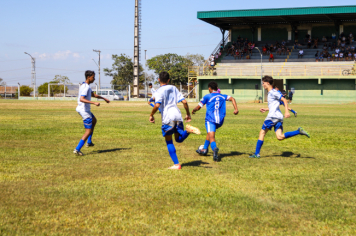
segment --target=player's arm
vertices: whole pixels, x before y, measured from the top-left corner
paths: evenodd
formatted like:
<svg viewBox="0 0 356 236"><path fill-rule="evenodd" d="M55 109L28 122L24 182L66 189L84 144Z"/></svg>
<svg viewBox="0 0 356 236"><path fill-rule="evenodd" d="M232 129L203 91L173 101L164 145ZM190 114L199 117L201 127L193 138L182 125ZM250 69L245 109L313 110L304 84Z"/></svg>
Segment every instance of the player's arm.
<svg viewBox="0 0 356 236"><path fill-rule="evenodd" d="M193 109L192 114L194 114L202 108L206 103L206 97L203 97L200 102L199 102L197 107Z"/></svg>
<svg viewBox="0 0 356 236"><path fill-rule="evenodd" d="M236 116L239 112L236 102L236 100L232 97L231 96L228 100L232 102L235 110L234 109L234 113Z"/></svg>
<svg viewBox="0 0 356 236"><path fill-rule="evenodd" d="M262 108L261 107L260 112L263 113L267 111L269 111L269 108Z"/></svg>
<svg viewBox="0 0 356 236"><path fill-rule="evenodd" d="M154 115L157 111L161 104L159 103L155 103L155 105L152 110L150 116L149 120L151 123L155 123Z"/></svg>
<svg viewBox="0 0 356 236"><path fill-rule="evenodd" d="M100 103L96 102L90 101L85 98L87 96L80 96L80 102L85 103L92 104L96 106L100 106Z"/></svg>
<svg viewBox="0 0 356 236"><path fill-rule="evenodd" d="M195 107L192 111L192 114L194 114L201 109L201 106L197 105L199 106Z"/></svg>
<svg viewBox="0 0 356 236"><path fill-rule="evenodd" d="M98 99L102 99L106 101L107 103L111 103L110 102L109 100L98 95L93 92L92 91L92 96Z"/></svg>
<svg viewBox="0 0 356 236"><path fill-rule="evenodd" d="M185 120L188 122L192 121L191 120L191 117L188 104L186 100L182 100L181 102L182 102L184 107L186 111L186 116Z"/></svg>
<svg viewBox="0 0 356 236"><path fill-rule="evenodd" d="M282 97L281 100L284 104L285 108L285 118L289 118L290 116L288 107L288 103L286 99L287 98Z"/></svg>

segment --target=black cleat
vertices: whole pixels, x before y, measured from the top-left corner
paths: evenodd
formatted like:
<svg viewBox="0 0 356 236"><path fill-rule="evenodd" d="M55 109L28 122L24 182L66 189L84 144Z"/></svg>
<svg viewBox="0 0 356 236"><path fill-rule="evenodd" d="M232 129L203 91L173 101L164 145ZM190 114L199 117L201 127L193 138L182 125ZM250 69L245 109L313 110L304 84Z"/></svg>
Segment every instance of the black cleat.
<svg viewBox="0 0 356 236"><path fill-rule="evenodd" d="M216 147L213 152L213 160L216 162L220 162L221 159L219 158L218 154L219 148Z"/></svg>

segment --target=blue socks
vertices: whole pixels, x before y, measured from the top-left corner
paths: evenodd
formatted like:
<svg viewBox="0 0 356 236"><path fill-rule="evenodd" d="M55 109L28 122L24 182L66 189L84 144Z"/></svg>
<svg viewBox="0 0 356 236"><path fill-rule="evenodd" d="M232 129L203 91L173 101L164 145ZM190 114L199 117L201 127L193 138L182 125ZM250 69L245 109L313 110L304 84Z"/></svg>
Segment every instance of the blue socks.
<svg viewBox="0 0 356 236"><path fill-rule="evenodd" d="M211 148L213 152L216 147L217 147L216 142L211 142Z"/></svg>
<svg viewBox="0 0 356 236"><path fill-rule="evenodd" d="M150 105L151 107L155 107L154 106L151 102Z"/></svg>
<svg viewBox="0 0 356 236"><path fill-rule="evenodd" d="M286 139L300 134L300 131L298 130L295 131L287 132L284 134Z"/></svg>
<svg viewBox="0 0 356 236"><path fill-rule="evenodd" d="M89 136L87 140L88 145L89 144L92 143L92 139L93 131Z"/></svg>
<svg viewBox="0 0 356 236"><path fill-rule="evenodd" d="M84 146L85 142L84 140L80 140L80 141L77 147L76 148L77 151L80 151L83 146Z"/></svg>
<svg viewBox="0 0 356 236"><path fill-rule="evenodd" d="M205 140L204 147L205 150L207 150L210 144L210 141L209 140Z"/></svg>
<svg viewBox="0 0 356 236"><path fill-rule="evenodd" d="M294 114L295 114L295 112L292 108L291 112Z"/></svg>
<svg viewBox="0 0 356 236"><path fill-rule="evenodd" d="M260 154L260 151L264 141L258 140L257 142L255 154L256 155Z"/></svg>
<svg viewBox="0 0 356 236"><path fill-rule="evenodd" d="M183 131L185 132L182 132L178 138L177 137L176 142L181 143L189 136L189 133L187 131Z"/></svg>
<svg viewBox="0 0 356 236"><path fill-rule="evenodd" d="M178 158L176 154L176 150L172 140L170 141L166 141L168 150L169 153L171 158L174 163L175 164L179 164Z"/></svg>

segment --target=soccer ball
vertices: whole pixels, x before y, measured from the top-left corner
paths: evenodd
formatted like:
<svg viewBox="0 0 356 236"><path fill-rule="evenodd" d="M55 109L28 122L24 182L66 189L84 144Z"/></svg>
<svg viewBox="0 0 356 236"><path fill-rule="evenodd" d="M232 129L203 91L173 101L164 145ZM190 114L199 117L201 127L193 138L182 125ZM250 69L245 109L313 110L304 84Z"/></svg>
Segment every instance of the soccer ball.
<svg viewBox="0 0 356 236"><path fill-rule="evenodd" d="M203 150L204 149L204 145L200 145L198 149L199 150Z"/></svg>

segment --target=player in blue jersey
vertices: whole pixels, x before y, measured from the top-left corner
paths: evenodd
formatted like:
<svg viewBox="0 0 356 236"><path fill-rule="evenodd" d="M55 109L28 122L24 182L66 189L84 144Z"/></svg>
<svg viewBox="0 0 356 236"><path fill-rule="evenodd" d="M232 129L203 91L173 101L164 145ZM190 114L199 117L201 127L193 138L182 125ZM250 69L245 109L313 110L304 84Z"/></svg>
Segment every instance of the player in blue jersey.
<svg viewBox="0 0 356 236"><path fill-rule="evenodd" d="M222 126L224 122L224 120L226 113L226 101L232 101L234 108L234 114L236 115L239 113L235 99L227 95L220 94L218 91L218 86L216 82L213 81L208 84L208 87L210 94L204 96L199 103L197 107L193 109L192 113L194 114L198 111L206 104L207 109L206 113L205 124L207 132L206 140L203 149L198 149L196 152L202 155L207 155L209 144L213 152L213 161L220 161L218 154L219 149L216 144L215 135L216 130Z"/></svg>
<svg viewBox="0 0 356 236"><path fill-rule="evenodd" d="M180 110L177 106L178 102L182 102L185 110L186 110L186 115L185 120L190 123L191 119L190 113L187 101L185 99L175 86L169 85L168 84L170 80L168 72L161 72L159 75L159 80L161 87L156 91L155 96L155 105L151 113L149 120L151 123L155 123L154 114L157 112L158 108L161 108L162 127L162 134L165 139L167 146L168 151L173 162L174 162L174 166L173 166L168 169L181 169L181 165L179 163L175 147L173 143L172 136L174 133L175 141L181 143L188 137L190 133L200 134L200 130L197 128L190 125L186 125L186 131L184 131L183 122L182 116Z"/></svg>
<svg viewBox="0 0 356 236"><path fill-rule="evenodd" d="M285 92L284 94L279 90L280 89L276 86L273 88L280 93L284 98L286 96ZM290 108L287 109L293 113L296 118L297 116L297 112ZM283 105L284 107L284 102L282 101L280 101L280 105Z"/></svg>
<svg viewBox="0 0 356 236"><path fill-rule="evenodd" d="M152 93L150 100L149 98L148 104L153 107L155 106L151 103L153 102L154 104L155 100L155 97L156 89L153 88L152 83L149 83L149 87L151 90L151 95ZM161 109L160 108L158 109L161 114Z"/></svg>
<svg viewBox="0 0 356 236"><path fill-rule="evenodd" d="M92 96L96 98L105 100L108 104L111 102L107 99L93 93L89 85L95 81L95 71L86 70L85 75L86 81L80 86L79 90L78 101L78 105L76 110L82 117L85 129L85 133L82 137L79 143L72 153L82 156L84 154L80 151L87 140L87 147L95 146L92 142L92 137L95 125L97 121L95 117L90 110L90 103L100 107L100 103L91 101Z"/></svg>
<svg viewBox="0 0 356 236"><path fill-rule="evenodd" d="M274 129L277 139L281 141L282 140L298 135L304 135L310 138L310 134L301 127L300 127L295 131L287 132L283 134L283 115L279 109L280 101L283 101L285 106L285 119L290 117L287 100L277 91L273 87L273 78L269 76L264 76L262 80L262 85L268 92L268 108L261 108L259 112L265 113L263 112L269 111L268 115L264 122L264 123L260 132L258 142L257 140L256 150L254 154L249 157L252 158L260 158L260 151L263 144L266 133L274 127Z"/></svg>

